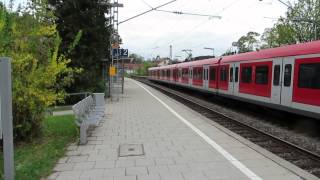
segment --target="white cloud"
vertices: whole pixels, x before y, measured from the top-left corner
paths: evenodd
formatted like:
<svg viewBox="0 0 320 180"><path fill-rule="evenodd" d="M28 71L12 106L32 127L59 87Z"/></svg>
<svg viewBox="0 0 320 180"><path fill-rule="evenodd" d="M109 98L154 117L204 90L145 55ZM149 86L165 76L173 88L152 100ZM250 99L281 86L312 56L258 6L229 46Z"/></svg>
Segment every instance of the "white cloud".
<svg viewBox="0 0 320 180"><path fill-rule="evenodd" d="M276 0L266 0L262 1L256 0L226 0L222 1L214 0L177 0L176 2L162 8L166 10L179 11L215 15L221 15L223 19L212 19L210 20L206 17L197 17L193 16L169 14L161 12L153 12L121 24L119 32L123 39L123 47L129 48L130 52L134 52L149 58L158 55L165 56L169 56L169 46L173 44L174 55L184 55L181 49L192 49L195 56L202 55L209 55L211 52L202 48L206 46L215 47L217 56L221 54L232 45L230 44L249 31L255 31L261 34L264 29L273 25L274 21L264 17L273 17L277 18L285 14L287 7L283 5ZM141 0L120 0L120 3L123 3L125 7L120 10L120 21L126 19L150 8ZM144 0L154 7L169 1L167 0Z"/></svg>
<svg viewBox="0 0 320 180"><path fill-rule="evenodd" d="M169 46L173 44L174 54L184 56L182 49L192 49L195 56L202 55L209 55L211 52L202 48L206 46L216 48L216 54L219 55L226 51L231 45L231 43L249 31L255 31L261 34L264 29L273 25L274 21L265 17L270 17L277 18L285 14L287 7L282 4L277 0L207 0L177 0L177 1L160 9L215 15L223 16L221 20L215 19L210 20L206 17L200 17L170 14L162 12L152 12L127 22L120 25L119 31L124 43L122 47L129 48L130 52L137 53L148 58L158 55L165 56L169 56ZM123 3L124 7L119 10L120 21L124 20L145 11L151 9L143 1L154 7L165 3L171 0L119 0L119 3ZM15 4L24 3L28 0L15 0ZM10 0L3 0L7 4ZM289 1L294 3L294 0Z"/></svg>

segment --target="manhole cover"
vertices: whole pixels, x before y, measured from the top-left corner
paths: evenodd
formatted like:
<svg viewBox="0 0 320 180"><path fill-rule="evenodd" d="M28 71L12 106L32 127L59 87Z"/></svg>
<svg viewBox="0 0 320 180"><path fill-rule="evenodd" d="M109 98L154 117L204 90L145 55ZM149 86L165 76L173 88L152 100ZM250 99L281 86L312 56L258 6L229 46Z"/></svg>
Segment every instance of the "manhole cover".
<svg viewBox="0 0 320 180"><path fill-rule="evenodd" d="M142 144L122 144L124 145L120 145L119 150L119 157L134 156L140 156L144 155L144 149Z"/></svg>

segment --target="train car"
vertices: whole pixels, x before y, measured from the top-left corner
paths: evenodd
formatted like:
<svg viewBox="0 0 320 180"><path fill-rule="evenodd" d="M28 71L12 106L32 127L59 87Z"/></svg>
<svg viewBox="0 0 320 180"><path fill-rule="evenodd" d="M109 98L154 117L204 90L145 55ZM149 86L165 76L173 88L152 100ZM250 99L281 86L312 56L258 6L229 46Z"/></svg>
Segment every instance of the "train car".
<svg viewBox="0 0 320 180"><path fill-rule="evenodd" d="M149 78L153 80L161 80L161 81L191 88L214 93L218 95L273 108L320 119L320 41L313 41L315 42L304 43L262 50L254 52L245 53L217 58L191 62L182 63L175 65L153 68L149 68ZM172 75L174 80L170 81L166 79L156 78L151 75L162 69L170 69L173 71Z"/></svg>

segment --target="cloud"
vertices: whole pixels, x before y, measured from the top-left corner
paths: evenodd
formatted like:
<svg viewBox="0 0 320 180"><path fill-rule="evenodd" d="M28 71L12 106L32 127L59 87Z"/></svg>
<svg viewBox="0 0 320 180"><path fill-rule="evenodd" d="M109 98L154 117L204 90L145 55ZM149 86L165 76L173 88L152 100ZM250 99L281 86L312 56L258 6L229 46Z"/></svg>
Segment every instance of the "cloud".
<svg viewBox="0 0 320 180"><path fill-rule="evenodd" d="M174 55L184 55L181 49L192 49L194 55L207 55L212 53L202 48L206 46L215 47L217 56L221 54L231 47L231 43L249 31L255 31L261 34L264 29L273 25L273 21L263 17L273 17L277 18L284 15L287 8L281 4L276 0L266 0L262 1L256 0L226 0L222 1L214 0L179 0L176 2L161 9L176 11L182 11L196 13L215 15L221 15L223 19L212 19L210 20L206 17L200 17L170 14L161 12L153 12L127 22L121 25L119 30L120 34L123 38L123 47L129 48L131 52L137 53L148 58L158 55L165 57L169 55L169 46L173 45ZM142 1L146 2L154 7L169 1L165 0L121 0L125 7L120 10L120 19L122 20L133 16L148 9L150 8Z"/></svg>

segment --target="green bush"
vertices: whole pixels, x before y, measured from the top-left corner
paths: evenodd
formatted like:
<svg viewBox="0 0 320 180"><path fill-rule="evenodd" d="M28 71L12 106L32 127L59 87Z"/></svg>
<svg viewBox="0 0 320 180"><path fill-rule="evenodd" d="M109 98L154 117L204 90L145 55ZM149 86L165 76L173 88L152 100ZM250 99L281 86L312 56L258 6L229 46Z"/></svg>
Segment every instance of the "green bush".
<svg viewBox="0 0 320 180"><path fill-rule="evenodd" d="M59 101L63 101L65 94L64 88L72 83L74 74L79 73L80 69L74 69L67 66L71 62L62 55L58 55L58 51L61 41L57 32L55 24L51 23L50 18L40 14L32 14L26 11L14 12L8 10L0 4L1 8L0 17L0 56L12 57L13 99L14 136L15 140L30 140L41 133L41 127L44 117L45 109Z"/></svg>

